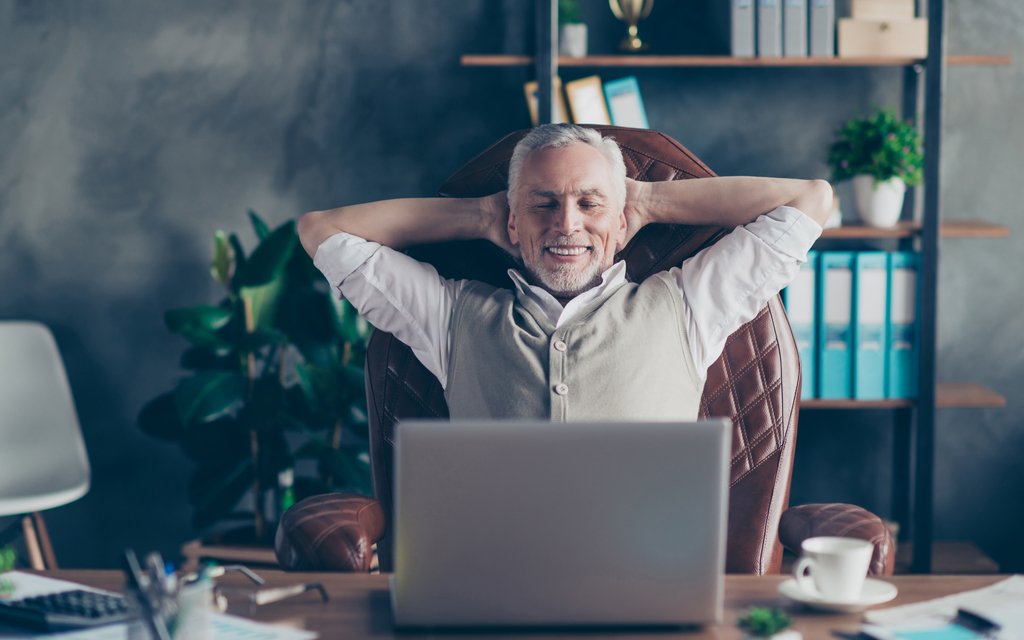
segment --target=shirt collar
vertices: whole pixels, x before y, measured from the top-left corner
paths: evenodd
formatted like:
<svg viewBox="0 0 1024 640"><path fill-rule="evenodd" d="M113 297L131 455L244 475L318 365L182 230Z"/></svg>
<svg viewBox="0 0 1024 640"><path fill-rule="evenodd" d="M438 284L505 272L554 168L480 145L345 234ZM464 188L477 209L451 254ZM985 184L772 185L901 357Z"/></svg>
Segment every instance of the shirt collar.
<svg viewBox="0 0 1024 640"><path fill-rule="evenodd" d="M577 309L590 302L606 296L626 282L626 262L619 260L601 274L601 283L575 297L565 306L564 310L569 311L571 307ZM531 300L538 304L556 319L562 316L563 307L551 293L539 286L529 284L522 274L518 270L509 269L508 274L516 289L518 297Z"/></svg>

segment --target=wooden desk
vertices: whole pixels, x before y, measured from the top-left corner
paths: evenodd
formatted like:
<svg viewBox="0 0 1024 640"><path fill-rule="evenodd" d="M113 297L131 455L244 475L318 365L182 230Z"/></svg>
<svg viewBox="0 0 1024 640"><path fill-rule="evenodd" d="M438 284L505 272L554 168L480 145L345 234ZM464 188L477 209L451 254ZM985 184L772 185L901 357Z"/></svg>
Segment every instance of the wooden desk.
<svg viewBox="0 0 1024 640"><path fill-rule="evenodd" d="M802 632L805 640L831 639L833 630L857 630L860 614L836 615L804 611L777 593L777 586L788 576L728 576L726 580L726 602L725 623L694 632L608 631L559 631L519 632L395 633L391 627L387 576L328 573L289 573L260 570L270 587L309 581L322 582L330 596L330 602L322 605L315 593L308 593L294 599L260 607L252 618L318 631L323 639L422 638L452 637L461 639L497 637L506 640L521 638L561 640L589 638L667 640L739 639L743 636L735 626L736 619L752 606L784 607L795 619L794 627ZM890 579L901 591L896 600L886 606L909 603L990 585L1004 576L898 576ZM64 570L43 573L48 576L113 590L120 590L124 582L117 571ZM219 581L223 584L244 585L245 581L238 576L230 576Z"/></svg>

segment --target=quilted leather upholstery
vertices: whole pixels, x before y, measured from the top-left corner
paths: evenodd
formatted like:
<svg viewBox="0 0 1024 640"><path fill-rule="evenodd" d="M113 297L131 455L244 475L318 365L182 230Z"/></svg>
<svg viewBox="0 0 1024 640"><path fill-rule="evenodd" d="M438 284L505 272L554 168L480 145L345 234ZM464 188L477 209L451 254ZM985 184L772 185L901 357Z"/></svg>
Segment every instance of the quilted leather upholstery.
<svg viewBox="0 0 1024 640"><path fill-rule="evenodd" d="M810 537L821 536L853 537L868 540L874 544L874 549L869 570L870 575L892 575L895 562L895 545L888 529L879 517L858 506L847 504L835 503L833 504L807 504L790 508L783 515L780 526L779 535L784 546L796 554L800 553L802 541Z"/></svg>
<svg viewBox="0 0 1024 640"><path fill-rule="evenodd" d="M799 371L796 347L781 304L776 298L753 320L730 337L723 354L710 369L700 412L702 416L727 416L734 420L727 571L758 574L779 571L782 551L776 533L781 513L786 505L796 429ZM390 514L393 434L396 420L417 417L447 417L448 413L440 385L416 360L408 348L387 333L375 332L367 352L367 375L375 493ZM637 180L654 181L714 176L713 172L678 142L659 132L611 127L598 127L606 135L613 135L622 148L628 175ZM642 229L618 257L626 261L629 278L639 280L678 263L725 235L721 228L703 226L651 225ZM482 279L496 286L511 286L505 273L513 262L487 242L459 242L416 248L411 255L434 264L445 277ZM507 164L514 146L526 131L510 134L472 160L442 185L441 196L478 197L506 188ZM387 536L378 543L382 571L391 570L391 541Z"/></svg>

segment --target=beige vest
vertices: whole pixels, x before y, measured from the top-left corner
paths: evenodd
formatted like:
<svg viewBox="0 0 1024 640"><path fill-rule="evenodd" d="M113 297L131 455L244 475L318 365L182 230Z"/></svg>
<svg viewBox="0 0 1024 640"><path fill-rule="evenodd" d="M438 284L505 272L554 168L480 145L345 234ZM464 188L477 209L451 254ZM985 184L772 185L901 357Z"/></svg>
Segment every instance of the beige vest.
<svg viewBox="0 0 1024 640"><path fill-rule="evenodd" d="M585 420L693 420L697 416L703 383L695 368L684 325L682 293L668 275L661 272L638 284L628 283L582 310L577 319L556 329L541 308L528 297L478 282L470 283L460 295L454 307L446 398L452 419L521 418L545 419L557 422Z"/></svg>

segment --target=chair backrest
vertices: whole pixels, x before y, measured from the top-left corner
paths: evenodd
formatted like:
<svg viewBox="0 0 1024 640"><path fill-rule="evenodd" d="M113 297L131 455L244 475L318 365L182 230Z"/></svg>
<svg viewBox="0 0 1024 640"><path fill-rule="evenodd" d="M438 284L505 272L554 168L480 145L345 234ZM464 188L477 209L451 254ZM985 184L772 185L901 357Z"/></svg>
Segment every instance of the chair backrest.
<svg viewBox="0 0 1024 640"><path fill-rule="evenodd" d="M3 321L0 325L0 452L0 516L37 512L67 504L83 496L90 487L90 469L77 415L62 360L53 336L46 326L35 322Z"/></svg>
<svg viewBox="0 0 1024 640"><path fill-rule="evenodd" d="M729 417L733 422L727 572L760 574L780 571L782 551L777 535L780 516L787 505L798 414L800 375L796 345L782 306L777 296L752 320L730 336L722 356L709 369L699 415ZM448 410L440 384L415 358L409 349L389 334L377 331L368 346L366 369L374 491L388 516L392 513L392 467L394 426L401 418L447 418ZM709 177L714 173L683 146L666 135L654 131L595 126L602 134L613 136L622 149L629 176L637 180L654 181ZM634 282L675 265L721 238L727 230L709 226L652 225L642 229L617 257L626 261L628 275ZM480 279L496 286L511 287L505 270L514 265L508 256L486 241L444 243L414 248L409 254L435 265L443 277ZM504 137L449 178L439 190L444 197L479 197L507 188L507 168L514 144L527 132L519 131ZM377 544L382 570L392 570L392 551L389 534Z"/></svg>

